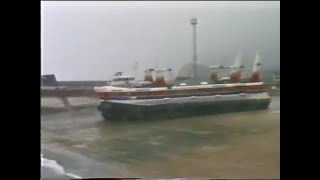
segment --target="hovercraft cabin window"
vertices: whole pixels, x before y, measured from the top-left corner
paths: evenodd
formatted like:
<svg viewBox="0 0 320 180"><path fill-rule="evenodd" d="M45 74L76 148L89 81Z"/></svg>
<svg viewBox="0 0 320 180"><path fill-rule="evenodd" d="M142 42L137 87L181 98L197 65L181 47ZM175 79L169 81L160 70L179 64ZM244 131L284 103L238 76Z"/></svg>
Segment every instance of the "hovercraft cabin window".
<svg viewBox="0 0 320 180"><path fill-rule="evenodd" d="M119 81L131 81L135 79L134 77L129 77L125 78L115 78L112 80L116 82Z"/></svg>

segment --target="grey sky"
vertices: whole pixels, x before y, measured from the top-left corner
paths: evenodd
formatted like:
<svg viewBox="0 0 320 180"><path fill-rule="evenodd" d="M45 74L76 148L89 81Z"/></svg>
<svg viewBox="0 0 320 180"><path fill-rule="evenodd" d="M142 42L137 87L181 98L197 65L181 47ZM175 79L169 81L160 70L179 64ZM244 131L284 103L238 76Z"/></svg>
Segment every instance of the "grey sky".
<svg viewBox="0 0 320 180"><path fill-rule="evenodd" d="M150 67L156 64L162 67L171 67L176 71L184 64L192 61L192 30L189 22L191 17L199 18L198 31L198 47L199 63L210 65L222 64L229 65L233 62L237 53L241 50L244 55L244 62L246 66L251 67L257 50L263 50L263 61L265 69L280 69L280 1L254 2L250 1L246 2L225 1L217 2L211 1L167 2L163 1L153 2L126 2L104 1L90 2L80 1L70 2L60 1L53 2L45 1L41 3L42 74L53 73L57 75L58 80L109 80L116 71L123 71L131 74L135 59L139 61L141 76L143 68Z"/></svg>

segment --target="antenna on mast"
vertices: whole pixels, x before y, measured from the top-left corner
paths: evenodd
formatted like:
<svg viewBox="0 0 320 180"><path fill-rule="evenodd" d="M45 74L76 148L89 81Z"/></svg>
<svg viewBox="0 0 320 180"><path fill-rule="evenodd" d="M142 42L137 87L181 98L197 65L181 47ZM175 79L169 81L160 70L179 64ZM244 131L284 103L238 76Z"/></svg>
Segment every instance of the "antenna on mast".
<svg viewBox="0 0 320 180"><path fill-rule="evenodd" d="M197 63L197 41L196 26L198 23L198 22L197 18L192 18L190 21L190 22L193 27L193 62L194 60L193 69L193 78L196 80L198 80Z"/></svg>

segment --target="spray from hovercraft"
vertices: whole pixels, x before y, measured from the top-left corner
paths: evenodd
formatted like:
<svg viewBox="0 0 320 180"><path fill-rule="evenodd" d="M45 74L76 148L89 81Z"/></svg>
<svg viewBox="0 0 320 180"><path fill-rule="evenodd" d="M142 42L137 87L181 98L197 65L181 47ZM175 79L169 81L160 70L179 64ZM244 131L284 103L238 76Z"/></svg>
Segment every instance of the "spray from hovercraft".
<svg viewBox="0 0 320 180"><path fill-rule="evenodd" d="M233 83L239 83L241 78L242 72L244 68L243 64L242 63L242 55L243 54L239 53L233 65L229 67L233 70L231 70L230 78L230 82Z"/></svg>
<svg viewBox="0 0 320 180"><path fill-rule="evenodd" d="M257 52L256 55L256 59L255 57L253 68L253 72L251 78L251 82L260 82L262 81L261 72L260 74L262 64L261 62L261 58L262 52Z"/></svg>

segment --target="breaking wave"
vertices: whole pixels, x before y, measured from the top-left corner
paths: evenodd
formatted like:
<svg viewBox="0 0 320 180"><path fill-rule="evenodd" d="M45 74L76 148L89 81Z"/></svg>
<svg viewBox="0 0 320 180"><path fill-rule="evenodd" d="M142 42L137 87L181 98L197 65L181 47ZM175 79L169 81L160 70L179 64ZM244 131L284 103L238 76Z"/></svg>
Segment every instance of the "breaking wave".
<svg viewBox="0 0 320 180"><path fill-rule="evenodd" d="M65 175L71 178L76 178L78 179L83 178L79 176L74 174L65 172L64 168L60 165L54 160L51 160L44 158L42 154L41 155L41 166L44 167L48 168L52 170L57 174L61 175Z"/></svg>

